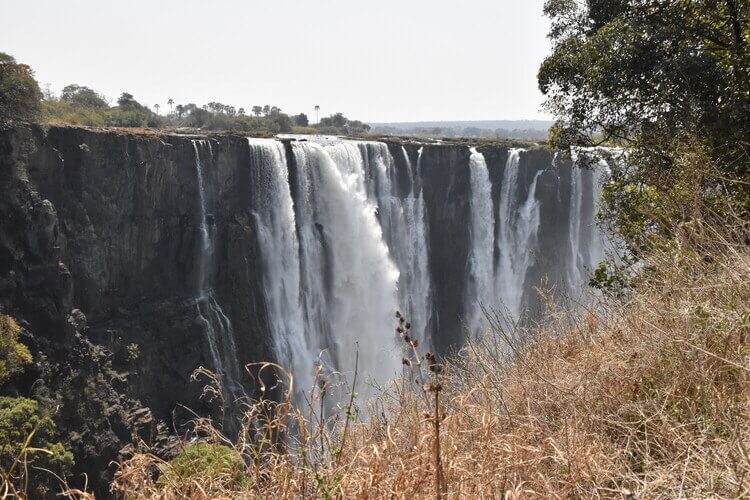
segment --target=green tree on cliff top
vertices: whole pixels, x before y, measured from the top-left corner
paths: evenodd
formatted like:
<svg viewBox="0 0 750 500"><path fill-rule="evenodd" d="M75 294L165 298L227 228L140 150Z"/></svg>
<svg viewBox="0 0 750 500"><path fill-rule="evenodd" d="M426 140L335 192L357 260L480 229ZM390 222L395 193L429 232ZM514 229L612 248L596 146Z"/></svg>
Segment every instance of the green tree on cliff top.
<svg viewBox="0 0 750 500"><path fill-rule="evenodd" d="M33 121L38 117L40 110L40 101L42 95L32 69L27 65L17 63L14 57L0 51L0 124L12 121Z"/></svg>

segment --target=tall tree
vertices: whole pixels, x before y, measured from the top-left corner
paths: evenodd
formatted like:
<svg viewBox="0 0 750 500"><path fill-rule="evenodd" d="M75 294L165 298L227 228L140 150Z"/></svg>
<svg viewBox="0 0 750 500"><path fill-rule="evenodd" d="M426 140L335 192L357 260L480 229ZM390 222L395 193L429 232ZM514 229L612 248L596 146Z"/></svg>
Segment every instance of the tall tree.
<svg viewBox="0 0 750 500"><path fill-rule="evenodd" d="M32 121L38 117L40 110L41 91L34 77L33 71L28 65L20 64L10 55L0 52L0 123L16 120L25 121Z"/></svg>
<svg viewBox="0 0 750 500"><path fill-rule="evenodd" d="M167 103L170 108L170 115L173 111L174 100L171 98L170 98Z"/></svg>
<svg viewBox="0 0 750 500"><path fill-rule="evenodd" d="M554 50L539 69L539 87L547 97L546 107L560 118L552 137L561 144L589 145L609 140L620 140L645 146L661 138L675 138L699 129L714 152L726 155L727 165L742 152L729 144L747 143L750 132L750 59L746 42L750 37L750 2L733 0L587 0L548 0L544 11L552 19L550 37Z"/></svg>
<svg viewBox="0 0 750 500"><path fill-rule="evenodd" d="M75 103L87 108L96 109L104 109L109 107L108 102L100 94L88 87L75 84L70 84L63 88L61 92L60 98L64 101Z"/></svg>
<svg viewBox="0 0 750 500"><path fill-rule="evenodd" d="M319 123L319 116L320 106L316 104L314 108L314 109L316 113L316 123Z"/></svg>

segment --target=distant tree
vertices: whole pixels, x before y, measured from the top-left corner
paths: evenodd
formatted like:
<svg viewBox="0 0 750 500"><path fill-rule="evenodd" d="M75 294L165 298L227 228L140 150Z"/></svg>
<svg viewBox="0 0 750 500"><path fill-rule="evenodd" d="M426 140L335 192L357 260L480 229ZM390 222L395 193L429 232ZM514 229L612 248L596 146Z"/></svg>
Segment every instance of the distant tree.
<svg viewBox="0 0 750 500"><path fill-rule="evenodd" d="M316 116L316 122L320 123L319 122L319 115L320 107L319 105L315 105L314 110L315 108Z"/></svg>
<svg viewBox="0 0 750 500"><path fill-rule="evenodd" d="M109 107L108 103L100 94L88 87L75 84L70 84L62 89L60 97L63 101L75 103L87 108L96 109L104 109Z"/></svg>
<svg viewBox="0 0 750 500"><path fill-rule="evenodd" d="M129 93L125 92L123 92L117 101L118 105L122 107L126 107L130 106L134 103L136 103L136 102L133 95Z"/></svg>
<svg viewBox="0 0 750 500"><path fill-rule="evenodd" d="M303 113L300 113L300 114L296 116L294 121L297 126L306 127L309 125L309 121L307 115Z"/></svg>
<svg viewBox="0 0 750 500"><path fill-rule="evenodd" d="M18 64L13 57L0 51L0 123L15 120L29 121L34 119L38 116L40 109L41 92L30 67L24 64Z"/></svg>
<svg viewBox="0 0 750 500"><path fill-rule="evenodd" d="M263 110L264 109L260 106L256 106L258 105L252 107L252 112L255 116L259 116L262 114Z"/></svg>
<svg viewBox="0 0 750 500"><path fill-rule="evenodd" d="M291 118L287 115L282 113L274 113L269 116L268 121L268 127L271 131L276 133L281 132L290 132L292 128L292 122Z"/></svg>
<svg viewBox="0 0 750 500"><path fill-rule="evenodd" d="M174 100L171 98L170 98L167 103L170 108L170 115L173 111Z"/></svg>
<svg viewBox="0 0 750 500"><path fill-rule="evenodd" d="M183 118L182 117L185 111L184 110L184 106L180 104L178 104L175 109L177 113L179 118Z"/></svg>
<svg viewBox="0 0 750 500"><path fill-rule="evenodd" d="M271 113L271 108L269 105L265 105L263 108L263 114L267 116Z"/></svg>
<svg viewBox="0 0 750 500"><path fill-rule="evenodd" d="M156 111L156 114L159 114L160 105L157 103L158 104L154 104L154 107Z"/></svg>
<svg viewBox="0 0 750 500"><path fill-rule="evenodd" d="M238 111L238 114L241 116L245 116L245 109L242 107L240 107Z"/></svg>
<svg viewBox="0 0 750 500"><path fill-rule="evenodd" d="M210 118L210 114L206 109L200 108L193 109L188 117L188 122L190 126L197 127L199 128L204 126Z"/></svg>
<svg viewBox="0 0 750 500"><path fill-rule="evenodd" d="M281 111L281 109L275 106L273 106L272 108L271 106L270 112L271 114L280 113Z"/></svg>

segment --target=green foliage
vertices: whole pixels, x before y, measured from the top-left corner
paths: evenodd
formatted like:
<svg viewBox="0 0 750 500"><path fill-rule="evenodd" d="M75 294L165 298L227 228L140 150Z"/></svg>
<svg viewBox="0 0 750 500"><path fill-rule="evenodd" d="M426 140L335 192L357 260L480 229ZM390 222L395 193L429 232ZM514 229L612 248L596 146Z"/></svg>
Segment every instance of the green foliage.
<svg viewBox="0 0 750 500"><path fill-rule="evenodd" d="M33 121L38 117L40 110L41 91L34 77L33 71L28 65L20 64L10 55L0 52L0 124L11 121Z"/></svg>
<svg viewBox="0 0 750 500"><path fill-rule="evenodd" d="M238 489L249 486L250 480L246 473L245 463L239 453L232 448L218 444L206 443L198 443L187 447L166 465L162 467L162 475L159 480L161 484L170 483L177 483L192 479L209 478L223 483L224 487Z"/></svg>
<svg viewBox="0 0 750 500"><path fill-rule="evenodd" d="M40 410L36 401L21 397L0 397L0 472L5 480L14 485L16 489L25 484L33 486L36 494L41 495L58 483L53 475L39 469L47 469L62 477L69 472L74 464L73 457L57 439L57 432L55 424L49 414Z"/></svg>
<svg viewBox="0 0 750 500"><path fill-rule="evenodd" d="M735 0L699 0L688 2L677 0L628 1L624 0L547 0L544 12L552 19L550 35L554 50L539 69L539 88L547 96L546 107L559 118L550 135L550 144L561 147L613 144L628 147L627 166L615 171L613 183L605 188L604 196L607 206L602 215L609 218L635 254L663 238L671 238L678 225L709 220L719 225L750 220L750 154L750 53L747 46L750 39L750 2Z"/></svg>
<svg viewBox="0 0 750 500"><path fill-rule="evenodd" d="M131 343L126 346L127 356L129 361L134 362L138 360L140 356L140 348L138 344L134 343Z"/></svg>
<svg viewBox="0 0 750 500"><path fill-rule="evenodd" d="M0 315L0 384L5 382L14 375L21 372L25 366L31 363L32 359L31 355L27 347L19 342L18 339L21 329L14 319L6 315Z"/></svg>
<svg viewBox="0 0 750 500"><path fill-rule="evenodd" d="M370 128L369 125L357 120L350 120L341 113L336 113L330 116L322 118L319 123L315 125L322 133L329 134L345 134L354 135L369 132Z"/></svg>
<svg viewBox="0 0 750 500"><path fill-rule="evenodd" d="M748 20L750 6L747 2L704 0L689 2L678 0L630 1L592 0L584 4L570 0L548 0L544 10L552 20L551 38L554 50L539 69L539 87L548 96L547 107L562 119L560 126L581 144L589 142L591 132L603 130L608 139L631 139L636 134L660 134L681 135L697 128L720 142L726 142L727 134L746 138L750 120L748 71L750 60L745 41L750 35Z"/></svg>
<svg viewBox="0 0 750 500"><path fill-rule="evenodd" d="M100 94L86 86L80 86L76 84L70 84L63 88L60 98L64 102L74 103L86 108L97 109L109 108L109 104L107 102Z"/></svg>
<svg viewBox="0 0 750 500"><path fill-rule="evenodd" d="M303 113L300 113L300 114L294 117L294 122L295 126L302 127L308 127L309 125L309 121L307 115Z"/></svg>

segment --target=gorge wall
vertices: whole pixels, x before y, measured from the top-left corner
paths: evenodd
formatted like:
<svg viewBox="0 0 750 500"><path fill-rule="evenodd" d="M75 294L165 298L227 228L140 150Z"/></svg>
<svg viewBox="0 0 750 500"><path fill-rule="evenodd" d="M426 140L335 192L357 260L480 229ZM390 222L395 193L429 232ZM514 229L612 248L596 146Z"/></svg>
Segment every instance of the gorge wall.
<svg viewBox="0 0 750 500"><path fill-rule="evenodd" d="M199 365L222 372L229 396L238 397L256 390L242 368L248 362L274 360L292 368L304 388L317 361L330 371L352 371L354 350L359 348L365 372L376 378L389 376L401 363L393 330L396 307L407 315L420 342L444 354L483 327L479 306L504 307L514 319L537 316L542 306L534 289L543 284L561 294L577 294L590 268L603 258L601 240L593 225L601 173L575 168L571 161L543 148L523 150L490 144L478 146L400 141L369 142L293 137L263 140L232 136L144 135L56 126L47 131L30 127L0 131L0 218L0 307L21 320L33 349L47 357L66 359L72 371L98 357L107 361L98 372L103 401L117 400L121 413L100 423L112 434L112 448L139 424L157 437L156 421L168 422L179 403L201 412L200 384L190 383L190 373ZM86 345L85 361L70 355L78 344ZM43 375L39 363L26 382Z"/></svg>

